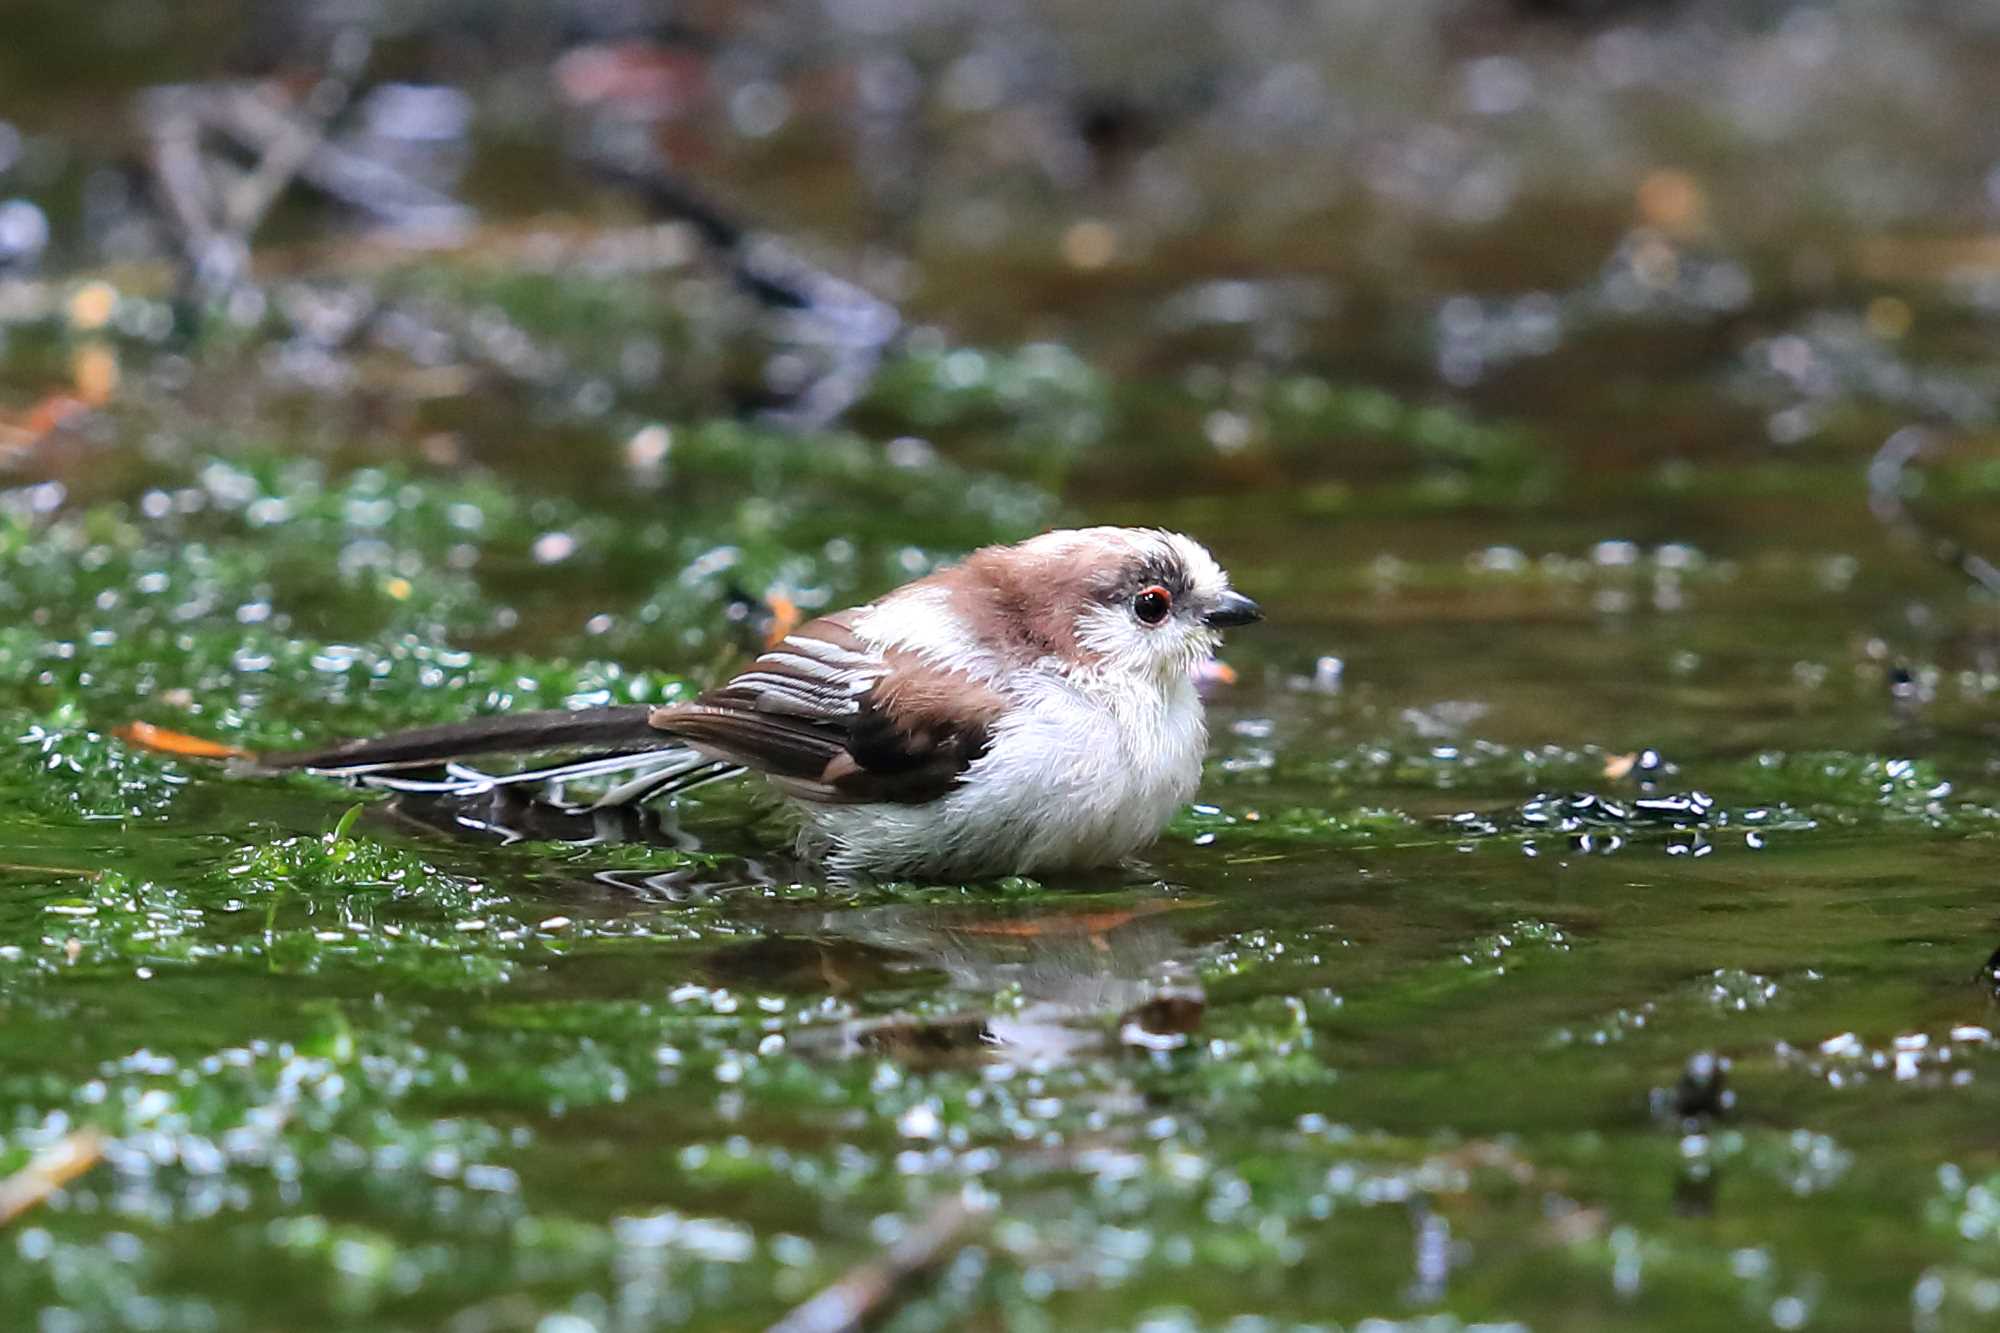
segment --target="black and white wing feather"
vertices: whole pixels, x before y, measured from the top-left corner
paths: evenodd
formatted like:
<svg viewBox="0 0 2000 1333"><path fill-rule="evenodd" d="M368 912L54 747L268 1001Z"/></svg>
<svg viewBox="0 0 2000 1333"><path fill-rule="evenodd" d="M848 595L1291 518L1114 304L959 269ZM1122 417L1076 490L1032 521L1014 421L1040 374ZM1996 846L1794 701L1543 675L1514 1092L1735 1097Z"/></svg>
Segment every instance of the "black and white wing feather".
<svg viewBox="0 0 2000 1333"><path fill-rule="evenodd" d="M732 775L736 770L651 727L652 706L638 705L505 714L344 742L317 749L261 754L250 763L252 771L305 771L351 778L364 785L411 793L467 795L503 788L548 787L574 781L619 779L596 804L603 806L631 803ZM499 756L565 753L571 756L510 772L488 772L470 761ZM573 754L579 749L593 751L579 758Z"/></svg>
<svg viewBox="0 0 2000 1333"><path fill-rule="evenodd" d="M795 799L825 802L922 802L946 793L986 748L1002 706L999 696L984 685L902 650L879 651L853 632L859 609L819 618L797 629L734 677L687 704L655 708L643 705L505 714L305 750L258 755L255 771L310 771L354 778L367 784L412 792L468 794L504 787L622 776L596 804L627 804L725 777L747 768L764 774ZM469 761L493 756L549 754L580 749L593 753L510 773L487 773Z"/></svg>
<svg viewBox="0 0 2000 1333"><path fill-rule="evenodd" d="M944 794L986 749L1003 701L986 686L901 649L879 650L854 633L858 611L848 611L816 619L790 634L735 677L691 703L657 710L652 725L717 757L766 774L786 793L799 799L826 802L923 802Z"/></svg>

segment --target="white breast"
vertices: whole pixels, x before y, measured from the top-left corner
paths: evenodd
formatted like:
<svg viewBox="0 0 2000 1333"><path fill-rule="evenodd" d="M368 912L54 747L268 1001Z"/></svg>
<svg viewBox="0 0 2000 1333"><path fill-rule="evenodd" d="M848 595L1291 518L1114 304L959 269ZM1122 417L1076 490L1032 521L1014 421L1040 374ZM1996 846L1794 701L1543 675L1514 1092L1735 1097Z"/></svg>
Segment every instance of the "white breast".
<svg viewBox="0 0 2000 1333"><path fill-rule="evenodd" d="M838 872L882 875L1020 873L1112 863L1151 843L1197 786L1207 738L1200 701L1184 672L1139 679L1066 676L1049 669L1012 672L1000 682L1014 705L995 728L990 746L948 795L921 805L800 806L814 827L834 844L828 862Z"/></svg>

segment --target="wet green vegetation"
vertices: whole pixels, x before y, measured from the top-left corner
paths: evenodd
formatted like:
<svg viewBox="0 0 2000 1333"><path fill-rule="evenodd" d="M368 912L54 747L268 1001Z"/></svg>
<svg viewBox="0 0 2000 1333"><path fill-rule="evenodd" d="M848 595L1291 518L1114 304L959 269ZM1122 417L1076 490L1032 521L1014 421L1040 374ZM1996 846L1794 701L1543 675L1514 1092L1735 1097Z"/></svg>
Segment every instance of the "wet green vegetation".
<svg viewBox="0 0 2000 1333"><path fill-rule="evenodd" d="M1244 1317L1680 1328L1694 1315L1856 1328L1916 1303L1944 1327L1977 1325L2000 1291L1988 1140L1991 785L1983 719L1993 683L1973 639L1934 638L1911 663L1930 700L1915 717L1893 708L1884 614L1912 586L1953 606L1953 578L1852 519L1854 542L1795 541L1783 524L1717 537L1714 518L1767 502L1706 473L1682 515L1555 498L1504 524L1473 498L1412 518L1405 477L1352 485L1340 526L1271 505L1262 531L1207 530L1246 585L1299 608L1232 650L1209 784L1145 868L1066 883L833 886L785 860L783 830L742 792L683 802L677 837L593 843L573 824L498 842L517 810L424 808L307 779L255 780L129 748L109 732L133 718L250 746L510 708L673 697L755 643L740 591L835 605L888 585L943 553L1075 513L978 463L957 467L862 436L794 441L725 426L677 429L665 466L684 478L628 505L528 489L504 472L297 458L257 445L147 460L141 482L13 491L6 522L0 925L0 1161L11 1170L85 1127L104 1135L105 1162L6 1229L5 1304L63 1311L70 1327L259 1327L297 1316L349 1327L741 1327L774 1318L964 1190L990 1212L896 1316L896 1326L1227 1325ZM1685 1087L1691 1055L1726 1056L1726 1102ZM978 397L955 419L1034 417ZM1674 542L1622 545L1641 522Z"/></svg>
<svg viewBox="0 0 2000 1333"><path fill-rule="evenodd" d="M901 332L835 425L773 420L772 350L811 362L687 229L594 194L520 200L558 174L546 125L481 132L491 216L438 249L350 241L310 211L277 217L249 299L190 300L160 256L109 259L63 241L40 272L0 269L0 1327L52 1332L308 1328L558 1333L759 1328L914 1237L938 1262L872 1312L881 1328L1229 1330L1977 1329L2000 1321L2000 906L2000 617L1938 540L1995 550L1994 260L1957 127L1903 152L1888 66L1986 87L1991 24L1977 14L1922 28L1796 5L1710 33L1699 15L1444 39L1413 5L1378 12L1380 44L1286 65L1244 27L1182 88L1229 90L1194 129L1087 88L1168 152L1024 184L966 105L930 124L937 176L901 238ZM1068 521L1174 525L1208 543L1271 618L1228 644L1204 789L1143 863L1043 882L836 884L795 858L785 821L752 786L710 788L648 818L600 818L517 801L398 798L122 740L139 721L248 751L506 710L674 700L721 677L783 616L854 604L971 548ZM859 273L889 226L825 183L815 116L705 161L723 187ZM21 174L38 190L102 179L56 96ZM1886 436L1914 424L1937 446L1897 478L1892 522L1866 472ZM102 1159L11 1212L8 1193L68 1148ZM1355 98L1327 136L1289 97ZM51 428L34 415L58 392L94 400ZM1771 153L1826 126L1843 151ZM89 61L67 41L49 49L63 80ZM206 66L162 34L175 78ZM418 37L384 38L416 79Z"/></svg>

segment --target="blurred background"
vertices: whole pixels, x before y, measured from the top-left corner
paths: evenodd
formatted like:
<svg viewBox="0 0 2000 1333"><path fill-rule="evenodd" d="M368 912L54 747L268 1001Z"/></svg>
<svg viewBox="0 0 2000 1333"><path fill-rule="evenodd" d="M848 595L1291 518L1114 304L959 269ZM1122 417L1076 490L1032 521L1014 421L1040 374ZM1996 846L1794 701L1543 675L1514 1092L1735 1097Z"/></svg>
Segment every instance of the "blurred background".
<svg viewBox="0 0 2000 1333"><path fill-rule="evenodd" d="M1990 428L2000 145L1984 114L1997 33L1982 5L1595 3L1168 5L1109 15L1098 6L501 4L118 4L84 21L28 0L10 9L0 199L5 463L24 478L134 486L129 463L231 438L267 454L548 476L597 505L659 491L676 432L735 422L775 439L848 428L920 471L931 456L1029 485L1068 515L1185 523L1236 560L1273 559L1304 529L1355 557L1536 559L1535 523L1582 506L1625 512L1596 536L1637 543L1735 541L1753 500L1855 488L1859 463L1902 425L1941 428L1948 442ZM734 577L735 592L837 601L1020 523L983 512L885 554L859 540L860 573L805 550L803 529ZM666 614L629 566L600 572L611 645L684 665L630 622ZM714 552L687 542L631 563L674 574ZM701 577L713 613L730 591Z"/></svg>
<svg viewBox="0 0 2000 1333"><path fill-rule="evenodd" d="M1990 1145L1999 595L2000 9L1970 0L1431 0L627 2L13 0L0 11L0 723L0 1306L37 1330L759 1327L846 1276L856 1316L902 1328L1971 1328L2000 1312L2000 1160ZM779 852L786 838L747 794L707 794L662 823L614 830L556 813L368 801L313 780L251 782L129 742L139 720L229 751L511 709L683 698L798 616L860 601L980 544L1086 520L1179 527L1209 545L1271 616L1204 676L1215 734L1208 784L1147 865L1060 885L833 886Z"/></svg>

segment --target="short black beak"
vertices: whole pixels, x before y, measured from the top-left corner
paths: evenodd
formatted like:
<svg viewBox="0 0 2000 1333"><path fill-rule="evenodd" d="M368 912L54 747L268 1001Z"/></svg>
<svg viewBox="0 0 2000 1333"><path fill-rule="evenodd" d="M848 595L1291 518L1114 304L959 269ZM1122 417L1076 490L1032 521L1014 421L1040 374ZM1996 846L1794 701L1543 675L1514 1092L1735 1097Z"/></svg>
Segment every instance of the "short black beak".
<svg viewBox="0 0 2000 1333"><path fill-rule="evenodd" d="M1262 619L1262 610L1252 599L1233 591L1225 591L1216 598L1203 617L1203 622L1207 627L1219 629L1246 625Z"/></svg>

